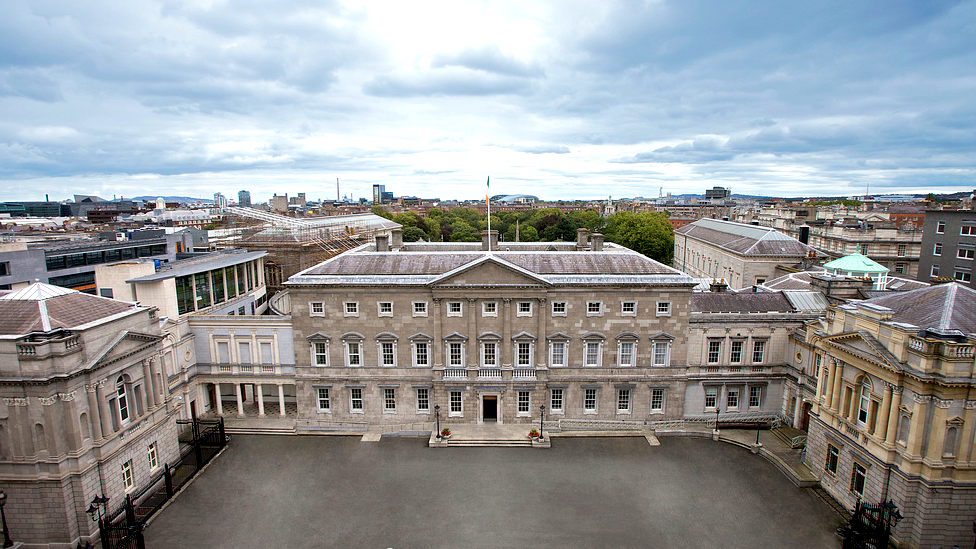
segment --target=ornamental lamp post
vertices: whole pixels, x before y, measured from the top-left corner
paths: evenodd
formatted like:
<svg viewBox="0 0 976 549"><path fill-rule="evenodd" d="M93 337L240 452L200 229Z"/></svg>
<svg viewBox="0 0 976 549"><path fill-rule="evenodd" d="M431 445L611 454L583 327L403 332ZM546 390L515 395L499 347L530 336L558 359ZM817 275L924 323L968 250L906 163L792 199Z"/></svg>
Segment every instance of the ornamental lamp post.
<svg viewBox="0 0 976 549"><path fill-rule="evenodd" d="M8 548L13 546L13 543L9 536L9 532L5 518L4 508L7 498L7 497L4 491L0 491L0 519L2 519L2 528L4 537L3 548Z"/></svg>
<svg viewBox="0 0 976 549"><path fill-rule="evenodd" d="M105 535L106 534L105 527L103 520L103 508L107 507L108 497L96 495L93 499L89 507L86 512L90 516L92 520L98 522L100 535L103 539L107 539Z"/></svg>
<svg viewBox="0 0 976 549"><path fill-rule="evenodd" d="M542 442L543 440L543 421L544 417L545 405L540 405L539 410L540 408L540 422L539 437L539 441Z"/></svg>
<svg viewBox="0 0 976 549"><path fill-rule="evenodd" d="M441 433L439 421L439 413L440 407L439 405L435 405L434 410L435 410L436 428L436 439L441 439Z"/></svg>

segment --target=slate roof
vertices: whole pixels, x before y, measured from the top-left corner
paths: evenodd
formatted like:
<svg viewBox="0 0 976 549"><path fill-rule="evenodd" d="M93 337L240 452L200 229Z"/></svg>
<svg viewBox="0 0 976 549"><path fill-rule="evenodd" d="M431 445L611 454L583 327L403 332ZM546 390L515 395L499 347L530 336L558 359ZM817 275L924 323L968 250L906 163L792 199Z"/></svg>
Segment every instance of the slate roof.
<svg viewBox="0 0 976 549"><path fill-rule="evenodd" d="M137 307L132 304L83 293L42 283L34 283L26 288L0 296L0 335L25 335L34 331L47 331L58 328L73 329Z"/></svg>
<svg viewBox="0 0 976 549"><path fill-rule="evenodd" d="M691 300L691 311L696 312L723 313L721 312L742 313L771 312L791 312L795 309L788 299L781 292L742 293L720 292L704 292L702 293L693 293Z"/></svg>
<svg viewBox="0 0 976 549"><path fill-rule="evenodd" d="M816 274L824 274L823 268L818 267L813 270L791 273L769 280L762 285L764 288L772 290L809 290L811 287L811 275ZM889 275L886 280L886 286L887 291L867 291L866 294L871 296L887 294L890 291L906 291L923 288L930 286L928 283L910 279L895 277Z"/></svg>
<svg viewBox="0 0 976 549"><path fill-rule="evenodd" d="M713 219L700 219L674 231L742 255L759 256L803 257L814 251L819 257L823 254L791 237L770 228Z"/></svg>
<svg viewBox="0 0 976 549"><path fill-rule="evenodd" d="M894 292L888 295L874 298L860 302L886 307L894 311L892 320L914 325L924 329L959 330L965 333L976 333L976 291L966 286L953 282L905 292Z"/></svg>

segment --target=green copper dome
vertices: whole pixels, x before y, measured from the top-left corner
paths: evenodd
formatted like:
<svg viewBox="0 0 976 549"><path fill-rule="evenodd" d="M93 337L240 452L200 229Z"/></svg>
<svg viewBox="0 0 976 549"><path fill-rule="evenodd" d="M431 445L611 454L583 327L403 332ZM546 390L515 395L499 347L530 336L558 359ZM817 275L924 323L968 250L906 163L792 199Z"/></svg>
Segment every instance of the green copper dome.
<svg viewBox="0 0 976 549"><path fill-rule="evenodd" d="M869 258L859 253L855 253L837 259L827 263L823 266L830 271L857 273L886 273L890 270Z"/></svg>

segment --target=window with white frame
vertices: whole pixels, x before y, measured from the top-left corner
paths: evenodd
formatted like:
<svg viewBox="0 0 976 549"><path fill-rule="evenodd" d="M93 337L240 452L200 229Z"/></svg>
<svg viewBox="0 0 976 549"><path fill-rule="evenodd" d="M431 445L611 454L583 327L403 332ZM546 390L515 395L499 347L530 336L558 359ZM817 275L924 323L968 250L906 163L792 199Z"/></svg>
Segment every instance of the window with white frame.
<svg viewBox="0 0 976 549"><path fill-rule="evenodd" d="M310 317L325 317L325 311L324 302L310 302Z"/></svg>
<svg viewBox="0 0 976 549"><path fill-rule="evenodd" d="M837 471L839 456L839 449L833 445L828 443L824 468L825 472L831 475L835 475Z"/></svg>
<svg viewBox="0 0 976 549"><path fill-rule="evenodd" d="M484 341L482 344L482 365L488 367L493 367L498 365L497 358L497 343L493 341Z"/></svg>
<svg viewBox="0 0 976 549"><path fill-rule="evenodd" d="M942 243L935 243L934 246L933 251L933 255L936 256L940 256L942 255L943 245Z"/></svg>
<svg viewBox="0 0 976 549"><path fill-rule="evenodd" d="M757 408L761 407L762 386L749 386L749 408Z"/></svg>
<svg viewBox="0 0 976 549"><path fill-rule="evenodd" d="M356 340L357 341L345 341L346 353L346 365L350 367L362 366L362 346L360 341Z"/></svg>
<svg viewBox="0 0 976 549"><path fill-rule="evenodd" d="M631 389L618 389L617 394L617 413L630 413L631 409Z"/></svg>
<svg viewBox="0 0 976 549"><path fill-rule="evenodd" d="M416 390L417 396L417 413L429 413L430 409L429 388L419 388Z"/></svg>
<svg viewBox="0 0 976 549"><path fill-rule="evenodd" d="M656 316L671 316L671 301L662 301L657 303L657 309Z"/></svg>
<svg viewBox="0 0 976 549"><path fill-rule="evenodd" d="M752 362L755 364L760 364L764 362L765 349L766 345L766 341L764 340L753 341L753 353Z"/></svg>
<svg viewBox="0 0 976 549"><path fill-rule="evenodd" d="M669 366L670 360L670 353L671 341L655 341L653 344L653 365L664 367Z"/></svg>
<svg viewBox="0 0 976 549"><path fill-rule="evenodd" d="M460 301L450 301L448 303L447 316L451 317L452 316L458 317L462 316L463 312L463 303Z"/></svg>
<svg viewBox="0 0 976 549"><path fill-rule="evenodd" d="M529 415L530 411L530 392L528 391L521 390L517 392L517 413L520 415Z"/></svg>
<svg viewBox="0 0 976 549"><path fill-rule="evenodd" d="M461 416L463 413L463 408L462 391L449 391L449 416Z"/></svg>
<svg viewBox="0 0 976 549"><path fill-rule="evenodd" d="M352 413L363 413L364 409L363 392L363 388L350 388L350 409Z"/></svg>
<svg viewBox="0 0 976 549"><path fill-rule="evenodd" d="M517 317L532 317L532 301L518 301L517 304Z"/></svg>
<svg viewBox="0 0 976 549"><path fill-rule="evenodd" d="M869 245L867 244L861 244L860 247L860 254L863 255L869 255Z"/></svg>
<svg viewBox="0 0 976 549"><path fill-rule="evenodd" d="M907 254L907 245L905 244L899 244L897 248L897 256L901 257L905 257Z"/></svg>
<svg viewBox="0 0 976 549"><path fill-rule="evenodd" d="M359 311L358 302L344 302L344 317L359 317Z"/></svg>
<svg viewBox="0 0 976 549"><path fill-rule="evenodd" d="M396 367L396 358L395 341L384 340L379 342L380 359L381 357L380 365L386 367Z"/></svg>
<svg viewBox="0 0 976 549"><path fill-rule="evenodd" d="M976 249L963 247L959 247L957 251L957 259L972 260L976 255Z"/></svg>
<svg viewBox="0 0 976 549"><path fill-rule="evenodd" d="M414 365L418 367L426 367L430 365L429 358L429 343L426 341L413 341L414 359Z"/></svg>
<svg viewBox="0 0 976 549"><path fill-rule="evenodd" d="M564 409L564 393L562 388L552 388L550 391L550 413L562 413Z"/></svg>
<svg viewBox="0 0 976 549"><path fill-rule="evenodd" d="M602 353L602 341L587 341L584 345L584 365L588 367L597 367L601 365Z"/></svg>
<svg viewBox="0 0 976 549"><path fill-rule="evenodd" d="M448 365L454 367L459 367L464 366L464 347L462 342L448 342Z"/></svg>
<svg viewBox="0 0 976 549"><path fill-rule="evenodd" d="M652 413L663 413L664 409L664 402L665 389L661 388L651 388L651 394L650 409Z"/></svg>
<svg viewBox="0 0 976 549"><path fill-rule="evenodd" d="M551 306L552 308L552 316L567 316L567 302L563 301L554 301Z"/></svg>
<svg viewBox="0 0 976 549"><path fill-rule="evenodd" d="M960 231L960 236L969 236L976 235L976 226L965 224L961 226Z"/></svg>
<svg viewBox="0 0 976 549"><path fill-rule="evenodd" d="M497 317L497 302L493 301L486 301L482 303L482 317Z"/></svg>
<svg viewBox="0 0 976 549"><path fill-rule="evenodd" d="M936 232L938 234L944 234L946 225L945 221L940 221L937 223Z"/></svg>
<svg viewBox="0 0 976 549"><path fill-rule="evenodd" d="M971 272L967 271L958 270L954 272L954 279L961 282L967 282L967 283L971 281Z"/></svg>
<svg viewBox="0 0 976 549"><path fill-rule="evenodd" d="M159 467L157 444L155 441L148 445L147 452L148 463L151 471Z"/></svg>
<svg viewBox="0 0 976 549"><path fill-rule="evenodd" d="M549 342L550 348L550 358L549 356L550 366L557 367L566 366L567 344L565 341L554 341Z"/></svg>
<svg viewBox="0 0 976 549"><path fill-rule="evenodd" d="M328 366L328 343L325 341L315 341L312 343L313 353L313 363L317 366Z"/></svg>
<svg viewBox="0 0 976 549"><path fill-rule="evenodd" d="M871 382L865 377L861 383L858 404L858 409L856 421L857 425L863 428L866 426L868 418L871 401L870 397L871 391Z"/></svg>
<svg viewBox="0 0 976 549"><path fill-rule="evenodd" d="M532 356L532 343L528 341L516 341L516 365L523 367L530 367L533 365Z"/></svg>
<svg viewBox="0 0 976 549"><path fill-rule="evenodd" d="M636 301L621 301L621 316L636 316L636 308L637 304Z"/></svg>
<svg viewBox="0 0 976 549"><path fill-rule="evenodd" d="M317 388L317 410L321 412L327 412L331 411L330 388Z"/></svg>
<svg viewBox="0 0 976 549"><path fill-rule="evenodd" d="M635 365L636 343L633 341L623 340L618 342L618 367L630 367Z"/></svg>
<svg viewBox="0 0 976 549"><path fill-rule="evenodd" d="M230 364L230 349L228 341L216 341L217 355L217 360L218 364Z"/></svg>
<svg viewBox="0 0 976 549"><path fill-rule="evenodd" d="M238 359L240 364L253 364L252 358L250 342L238 341Z"/></svg>
<svg viewBox="0 0 976 549"><path fill-rule="evenodd" d="M378 316L383 317L393 317L393 302L387 301L382 301L377 303L378 312Z"/></svg>
<svg viewBox="0 0 976 549"><path fill-rule="evenodd" d="M742 362L742 357L743 341L739 340L734 340L730 342L730 363L737 364Z"/></svg>
<svg viewBox="0 0 976 549"><path fill-rule="evenodd" d="M855 462L852 467L852 471L850 487L850 491L858 497L863 496L866 477L866 468L859 463Z"/></svg>
<svg viewBox="0 0 976 549"><path fill-rule="evenodd" d="M721 351L721 340L709 340L708 343L707 362L711 364L717 363L720 361Z"/></svg>
<svg viewBox="0 0 976 549"><path fill-rule="evenodd" d="M896 263L895 266L895 273L898 274L905 274L907 266L905 263Z"/></svg>
<svg viewBox="0 0 976 549"><path fill-rule="evenodd" d="M116 384L117 405L119 414L119 418L122 425L128 425L130 418L129 409L128 405L127 386L124 376L118 376Z"/></svg>
<svg viewBox="0 0 976 549"><path fill-rule="evenodd" d="M585 388L584 391L583 407L584 413L595 413L597 410L598 401L597 400L597 388Z"/></svg>
<svg viewBox="0 0 976 549"><path fill-rule="evenodd" d="M384 413L391 413L396 411L396 388L384 388Z"/></svg>
<svg viewBox="0 0 976 549"><path fill-rule="evenodd" d="M737 409L739 404L739 388L727 388L727 409Z"/></svg>
<svg viewBox="0 0 976 549"><path fill-rule="evenodd" d="M931 268L931 277L935 277L939 276L940 272L940 265L936 264L933 264Z"/></svg>
<svg viewBox="0 0 976 549"><path fill-rule="evenodd" d="M428 315L427 301L416 301L412 303L412 317L427 317Z"/></svg>
<svg viewBox="0 0 976 549"><path fill-rule="evenodd" d="M718 388L714 386L705 387L705 394L704 405L706 410L714 410L717 405L717 400Z"/></svg>
<svg viewBox="0 0 976 549"><path fill-rule="evenodd" d="M134 479L133 466L132 460L131 459L121 464L122 480L122 484L125 491L127 492L131 490L135 487Z"/></svg>
<svg viewBox="0 0 976 549"><path fill-rule="evenodd" d="M602 316L602 302L598 301L591 301L587 303L587 307L586 312L587 316Z"/></svg>
<svg viewBox="0 0 976 549"><path fill-rule="evenodd" d="M814 372L813 374L815 378L819 378L822 361L822 356L819 352L814 355Z"/></svg>

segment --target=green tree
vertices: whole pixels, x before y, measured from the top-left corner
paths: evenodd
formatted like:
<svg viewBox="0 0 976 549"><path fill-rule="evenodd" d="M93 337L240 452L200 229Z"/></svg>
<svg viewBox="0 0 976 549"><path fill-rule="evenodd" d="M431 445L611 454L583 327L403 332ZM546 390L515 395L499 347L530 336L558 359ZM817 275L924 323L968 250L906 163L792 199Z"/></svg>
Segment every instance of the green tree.
<svg viewBox="0 0 976 549"><path fill-rule="evenodd" d="M606 240L625 246L667 265L671 264L673 258L674 236L673 230L667 216L661 213L638 213L622 212L612 215L608 220L605 235Z"/></svg>
<svg viewBox="0 0 976 549"><path fill-rule="evenodd" d="M392 214L380 205L375 205L371 207L371 212L376 215L392 220Z"/></svg>
<svg viewBox="0 0 976 549"><path fill-rule="evenodd" d="M426 240L429 238L427 233L423 230L417 227L405 227L403 230L403 242L414 242L422 240Z"/></svg>

